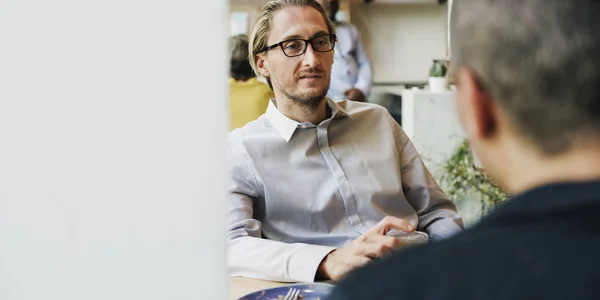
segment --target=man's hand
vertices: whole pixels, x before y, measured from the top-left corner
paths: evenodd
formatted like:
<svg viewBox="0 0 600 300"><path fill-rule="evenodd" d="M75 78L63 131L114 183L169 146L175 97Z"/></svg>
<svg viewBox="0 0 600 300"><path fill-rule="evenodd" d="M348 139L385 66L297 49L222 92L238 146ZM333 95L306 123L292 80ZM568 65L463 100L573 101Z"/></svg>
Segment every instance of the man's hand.
<svg viewBox="0 0 600 300"><path fill-rule="evenodd" d="M336 249L326 256L319 266L317 274L319 278L331 279L336 281L340 279L347 273L358 267L362 266L374 259L382 257L391 253L403 245L398 238L384 235L391 229L396 229L411 232L416 229L406 221L395 217L387 216L375 226L343 248Z"/></svg>
<svg viewBox="0 0 600 300"><path fill-rule="evenodd" d="M364 102L366 101L365 96L361 90L354 88L352 88L344 92L344 94L347 98L347 99L359 102Z"/></svg>

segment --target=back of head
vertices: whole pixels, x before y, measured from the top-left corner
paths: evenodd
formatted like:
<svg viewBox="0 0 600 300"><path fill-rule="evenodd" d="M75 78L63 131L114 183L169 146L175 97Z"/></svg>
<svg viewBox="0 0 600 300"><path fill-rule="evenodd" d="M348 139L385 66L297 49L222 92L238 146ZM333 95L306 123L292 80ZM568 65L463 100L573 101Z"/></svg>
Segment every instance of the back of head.
<svg viewBox="0 0 600 300"><path fill-rule="evenodd" d="M248 49L248 36L241 34L239 35L235 35L230 38L230 77L231 77L237 80L246 80L255 76L251 66L249 62Z"/></svg>
<svg viewBox="0 0 600 300"><path fill-rule="evenodd" d="M456 0L453 5L451 30L452 44L452 62L455 67L464 67L472 71L481 87L505 112L523 140L531 145L543 155L549 156L558 155L587 140L600 138L600 1L594 0Z"/></svg>
<svg viewBox="0 0 600 300"><path fill-rule="evenodd" d="M333 23L329 18L322 6L316 0L273 0L265 4L259 13L249 38L249 43L250 63L256 74L261 75L256 64L256 55L269 45L267 43L270 32L271 21L275 13L283 8L296 6L297 7L303 7L307 6L312 7L321 13L326 23L330 34L335 34L335 27Z"/></svg>

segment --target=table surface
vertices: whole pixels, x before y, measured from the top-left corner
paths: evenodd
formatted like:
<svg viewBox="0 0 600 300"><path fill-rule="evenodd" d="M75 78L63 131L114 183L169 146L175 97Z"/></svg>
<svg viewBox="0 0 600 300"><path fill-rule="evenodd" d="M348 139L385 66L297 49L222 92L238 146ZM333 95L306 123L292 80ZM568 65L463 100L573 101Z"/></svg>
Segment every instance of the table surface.
<svg viewBox="0 0 600 300"><path fill-rule="evenodd" d="M248 278L240 277L229 277L228 299L232 300L236 300L245 295L259 290L285 285L290 283L268 281Z"/></svg>

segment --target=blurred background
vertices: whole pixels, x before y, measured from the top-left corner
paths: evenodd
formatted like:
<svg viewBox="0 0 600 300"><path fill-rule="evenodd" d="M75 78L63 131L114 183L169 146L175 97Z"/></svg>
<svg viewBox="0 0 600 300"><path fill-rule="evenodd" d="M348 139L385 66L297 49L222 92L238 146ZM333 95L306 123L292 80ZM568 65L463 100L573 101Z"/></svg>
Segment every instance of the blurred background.
<svg viewBox="0 0 600 300"><path fill-rule="evenodd" d="M371 92L368 96L367 101L378 103L388 108L395 115L401 115L400 97L403 89L415 87L424 88L428 83L429 72L433 59L446 59L448 55L448 2L439 0L339 0L340 8L335 19L354 24L358 30L364 47L371 62L371 66L373 71ZM230 35L249 34L258 12L266 0L230 0Z"/></svg>

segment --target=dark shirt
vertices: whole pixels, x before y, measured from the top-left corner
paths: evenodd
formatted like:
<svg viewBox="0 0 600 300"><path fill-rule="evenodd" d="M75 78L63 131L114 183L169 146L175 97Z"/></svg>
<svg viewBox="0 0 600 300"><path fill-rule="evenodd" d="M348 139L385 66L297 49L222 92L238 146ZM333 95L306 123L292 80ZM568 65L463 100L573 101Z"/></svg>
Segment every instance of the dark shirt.
<svg viewBox="0 0 600 300"><path fill-rule="evenodd" d="M375 299L379 300L394 299L410 300L439 299L600 299L600 181L553 184L537 188L524 193L507 202L475 226L447 240L406 249L387 258L372 263L350 274L340 283L328 300Z"/></svg>

